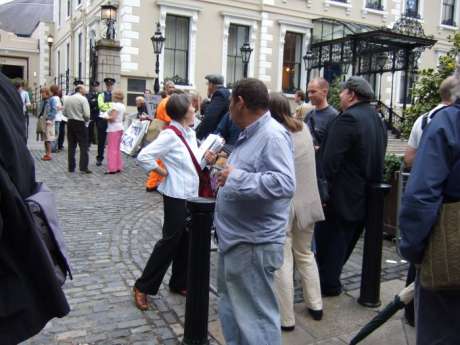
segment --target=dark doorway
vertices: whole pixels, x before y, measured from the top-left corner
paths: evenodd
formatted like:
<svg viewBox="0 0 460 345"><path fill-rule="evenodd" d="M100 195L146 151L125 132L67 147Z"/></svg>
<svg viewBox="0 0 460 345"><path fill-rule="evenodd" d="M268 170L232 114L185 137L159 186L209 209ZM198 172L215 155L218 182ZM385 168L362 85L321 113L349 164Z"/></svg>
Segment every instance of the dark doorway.
<svg viewBox="0 0 460 345"><path fill-rule="evenodd" d="M11 79L19 78L20 79L24 79L24 68L23 66L11 65L0 65L1 67L1 72Z"/></svg>
<svg viewBox="0 0 460 345"><path fill-rule="evenodd" d="M324 67L324 79L325 79L331 84L335 79L341 75L341 65L337 63L333 63L329 64L326 64Z"/></svg>

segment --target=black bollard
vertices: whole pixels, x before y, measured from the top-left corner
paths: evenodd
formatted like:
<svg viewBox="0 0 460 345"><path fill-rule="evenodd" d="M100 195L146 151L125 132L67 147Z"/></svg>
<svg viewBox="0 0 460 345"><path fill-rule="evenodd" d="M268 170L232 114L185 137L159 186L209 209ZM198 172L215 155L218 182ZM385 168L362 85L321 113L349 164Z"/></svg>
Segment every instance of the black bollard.
<svg viewBox="0 0 460 345"><path fill-rule="evenodd" d="M380 183L371 185L368 191L368 205L367 218L365 230L364 246L362 272L360 294L358 301L361 305L374 308L381 305L380 296L381 265L382 255L383 229L384 203L384 196L390 190L391 186L387 184Z"/></svg>
<svg viewBox="0 0 460 345"><path fill-rule="evenodd" d="M213 223L213 219L215 200L206 198L194 198L187 200L187 207L191 214L191 223L189 237L189 257L187 281L187 290L185 320L184 335L182 345L205 345L209 344L208 335L208 318L209 296L210 268L210 258L211 228Z"/></svg>

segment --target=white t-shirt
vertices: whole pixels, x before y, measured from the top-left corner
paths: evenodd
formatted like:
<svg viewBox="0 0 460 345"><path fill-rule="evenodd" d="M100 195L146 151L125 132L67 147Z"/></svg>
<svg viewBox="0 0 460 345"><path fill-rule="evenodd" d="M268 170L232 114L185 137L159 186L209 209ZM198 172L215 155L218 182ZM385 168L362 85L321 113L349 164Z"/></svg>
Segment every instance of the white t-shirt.
<svg viewBox="0 0 460 345"><path fill-rule="evenodd" d="M419 116L415 122L412 128L408 142L408 145L414 149L417 149L420 143L421 138L422 138L423 131L422 127L423 119L424 115ZM428 113L427 124L431 121L431 117L434 112L441 108L447 106L444 104L439 104Z"/></svg>
<svg viewBox="0 0 460 345"><path fill-rule="evenodd" d="M55 121L58 122L63 121L64 115L63 117L62 109L56 111ZM52 96L52 98L56 104L56 107L61 107L62 105L60 98L57 96Z"/></svg>
<svg viewBox="0 0 460 345"><path fill-rule="evenodd" d="M112 103L112 107L106 113L110 115L113 109L114 110L115 110L117 114L116 113L115 121L111 122L108 122L107 132L114 132L119 131L124 129L123 124L124 114L126 110L124 105L125 104L117 102L113 102L115 103Z"/></svg>

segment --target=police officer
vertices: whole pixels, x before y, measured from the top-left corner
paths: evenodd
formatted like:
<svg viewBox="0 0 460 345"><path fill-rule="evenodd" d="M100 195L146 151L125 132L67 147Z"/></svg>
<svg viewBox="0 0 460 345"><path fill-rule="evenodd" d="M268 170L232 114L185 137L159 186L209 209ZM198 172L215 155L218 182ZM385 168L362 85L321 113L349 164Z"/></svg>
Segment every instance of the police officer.
<svg viewBox="0 0 460 345"><path fill-rule="evenodd" d="M111 108L112 104L112 94L113 86L116 81L114 78L105 78L104 82L106 86L106 90L98 95L98 104L99 112L102 113L107 112ZM99 166L101 165L104 158L104 153L106 138L107 122L108 121L100 117L97 117L96 121L98 140L98 153L96 158L97 160L96 165Z"/></svg>
<svg viewBox="0 0 460 345"><path fill-rule="evenodd" d="M90 92L86 96L88 100L90 107L90 120L88 128L89 130L89 146L96 143L95 130L97 118L99 117L99 112L98 99L100 82L94 80L90 84Z"/></svg>

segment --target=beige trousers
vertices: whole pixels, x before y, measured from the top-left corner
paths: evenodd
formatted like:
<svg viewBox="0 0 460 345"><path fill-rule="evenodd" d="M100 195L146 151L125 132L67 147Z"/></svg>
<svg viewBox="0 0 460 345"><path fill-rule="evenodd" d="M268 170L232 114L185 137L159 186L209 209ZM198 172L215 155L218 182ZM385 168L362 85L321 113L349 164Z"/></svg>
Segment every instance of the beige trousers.
<svg viewBox="0 0 460 345"><path fill-rule="evenodd" d="M283 265L279 270L275 272L275 289L280 308L281 320L281 325L287 327L295 325L294 304L294 286L293 277L294 261L301 278L304 300L308 308L315 310L322 310L323 307L322 302L319 275L317 264L313 252L310 250L314 227L314 223L305 229L298 229L296 219L294 213L291 209L291 213L286 240L284 247L284 261Z"/></svg>

